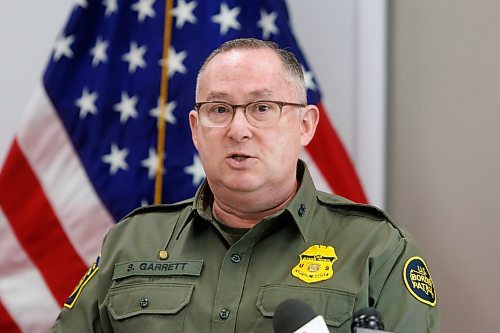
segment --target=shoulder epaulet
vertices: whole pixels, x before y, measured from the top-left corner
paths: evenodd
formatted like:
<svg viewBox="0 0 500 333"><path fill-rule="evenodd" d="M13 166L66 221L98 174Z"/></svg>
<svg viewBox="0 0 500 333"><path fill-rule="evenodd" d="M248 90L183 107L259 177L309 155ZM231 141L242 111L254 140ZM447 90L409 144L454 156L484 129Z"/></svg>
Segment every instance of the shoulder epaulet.
<svg viewBox="0 0 500 333"><path fill-rule="evenodd" d="M392 220L388 214L379 208L375 206L364 204L356 203L345 198L337 195L333 195L325 192L318 191L317 196L318 200L322 203L340 211L346 214L358 215L362 215L375 220L383 220L388 222L392 225L402 234L403 233L400 227Z"/></svg>
<svg viewBox="0 0 500 333"><path fill-rule="evenodd" d="M143 206L135 209L123 218L124 219L137 215L146 213L155 212L169 212L180 211L186 207L193 204L194 198L190 198L176 203L170 204L163 204Z"/></svg>

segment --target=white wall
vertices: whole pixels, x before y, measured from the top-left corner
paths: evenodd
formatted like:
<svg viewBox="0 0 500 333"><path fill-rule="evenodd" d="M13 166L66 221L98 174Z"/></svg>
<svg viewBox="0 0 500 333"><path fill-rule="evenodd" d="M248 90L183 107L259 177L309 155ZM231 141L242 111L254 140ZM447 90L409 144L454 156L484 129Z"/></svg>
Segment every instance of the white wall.
<svg viewBox="0 0 500 333"><path fill-rule="evenodd" d="M73 2L68 0L17 0L15 1L4 1L1 6L0 17L0 98L1 105L0 118L0 165L2 164L12 140L15 130L19 127L27 101L36 83L40 80L54 42L68 15Z"/></svg>
<svg viewBox="0 0 500 333"><path fill-rule="evenodd" d="M323 102L333 123L351 156L367 195L369 202L380 207L385 207L386 105L386 0L326 0L318 1L288 0L291 17L297 37L313 68L323 93Z"/></svg>
<svg viewBox="0 0 500 333"><path fill-rule="evenodd" d="M495 0L419 0L396 0L391 2L390 79L388 209L396 219L404 222L425 250L437 288L438 302L441 306L443 332L497 332L500 291L500 242L499 200L500 196L500 2Z"/></svg>

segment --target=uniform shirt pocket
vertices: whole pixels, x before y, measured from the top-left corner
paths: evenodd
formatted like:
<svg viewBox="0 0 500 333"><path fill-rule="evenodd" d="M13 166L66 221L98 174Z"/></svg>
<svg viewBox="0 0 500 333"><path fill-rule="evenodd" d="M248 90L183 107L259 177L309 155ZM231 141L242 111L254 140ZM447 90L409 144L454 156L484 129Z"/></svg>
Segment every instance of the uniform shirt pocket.
<svg viewBox="0 0 500 333"><path fill-rule="evenodd" d="M260 313L265 318L256 321L255 332L266 330L269 325L272 325L272 320L276 307L282 302L287 299L293 298L301 300L310 306L316 314L322 315L328 326L335 328L334 332L349 332L349 324L346 324L351 316L354 308L355 294L346 291L307 286L269 285L261 287L257 299L257 307Z"/></svg>
<svg viewBox="0 0 500 333"><path fill-rule="evenodd" d="M139 283L123 283L112 288L110 294L108 308L111 315L113 328L117 331L124 329L131 331L142 331L155 332L164 331L166 327L175 332L181 332L186 311L182 311L190 303L194 288L194 284L143 282Z"/></svg>

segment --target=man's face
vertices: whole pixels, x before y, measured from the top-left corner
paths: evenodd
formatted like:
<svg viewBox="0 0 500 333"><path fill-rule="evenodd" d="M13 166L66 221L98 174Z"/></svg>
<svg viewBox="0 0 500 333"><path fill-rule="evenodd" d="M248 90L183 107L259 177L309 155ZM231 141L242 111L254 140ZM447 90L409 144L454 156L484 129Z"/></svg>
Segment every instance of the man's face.
<svg viewBox="0 0 500 333"><path fill-rule="evenodd" d="M272 127L258 128L250 125L246 119L242 108L237 109L231 124L222 128L210 128L198 123L198 112L190 111L190 124L194 143L198 151L210 185L215 194L220 193L251 192L266 193L271 194L287 186L291 186L295 181L296 162L302 146L308 143L312 135L304 129L302 118L303 107L284 106L279 124ZM291 81L285 73L279 58L273 51L265 49L244 49L242 50L232 50L215 56L206 67L200 78L197 102L212 101L224 101L231 104L245 104L260 100L271 100L287 102L300 103Z"/></svg>

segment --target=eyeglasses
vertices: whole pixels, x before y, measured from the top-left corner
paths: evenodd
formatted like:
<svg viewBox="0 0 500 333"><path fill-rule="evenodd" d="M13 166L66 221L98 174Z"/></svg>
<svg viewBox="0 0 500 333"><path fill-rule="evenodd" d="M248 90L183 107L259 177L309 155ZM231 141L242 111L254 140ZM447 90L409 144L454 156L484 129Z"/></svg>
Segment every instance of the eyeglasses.
<svg viewBox="0 0 500 333"><path fill-rule="evenodd" d="M286 106L303 107L307 106L304 104L283 102L279 101L273 101L263 100L245 104L233 105L226 102L218 101L214 101L200 102L195 104L195 110L198 112L201 125L209 127L218 127L220 128L228 126L233 120L237 108L242 108L248 123L256 127L271 127L277 125L280 119L283 107Z"/></svg>

